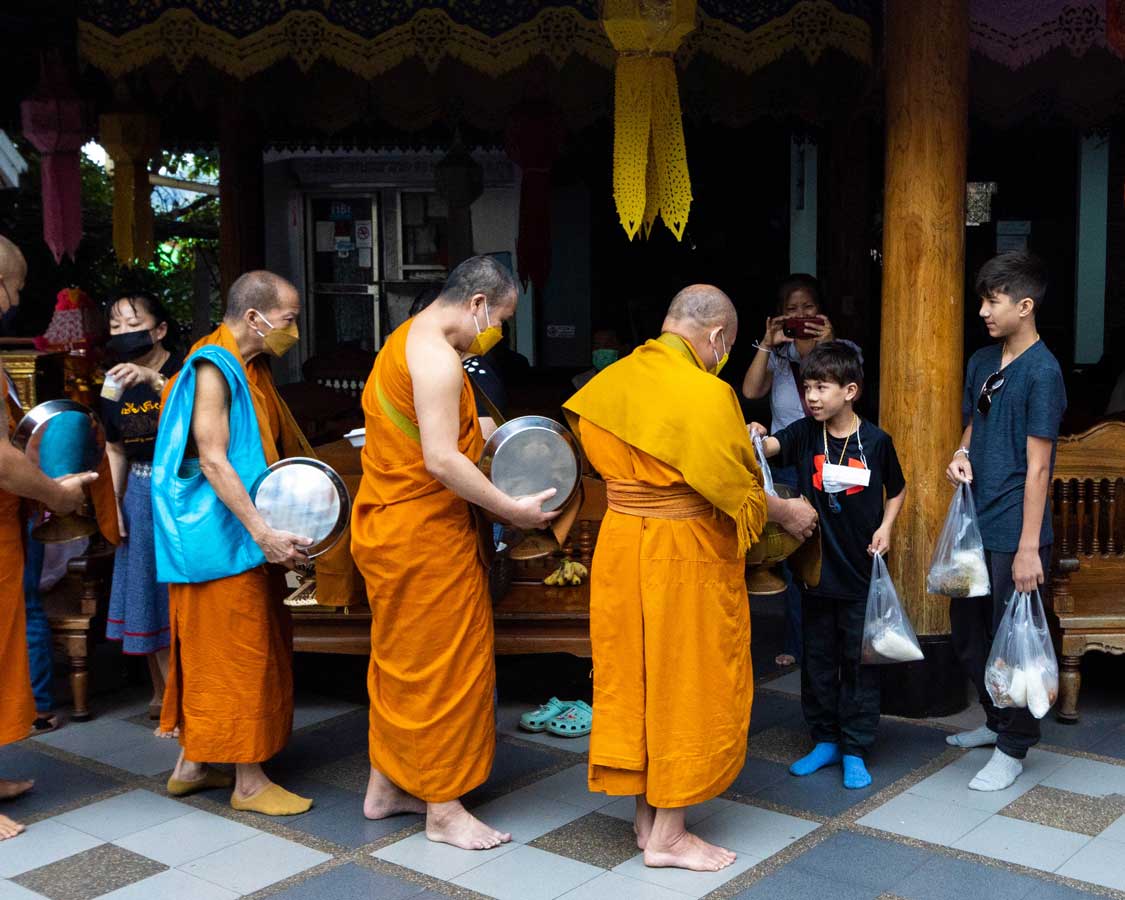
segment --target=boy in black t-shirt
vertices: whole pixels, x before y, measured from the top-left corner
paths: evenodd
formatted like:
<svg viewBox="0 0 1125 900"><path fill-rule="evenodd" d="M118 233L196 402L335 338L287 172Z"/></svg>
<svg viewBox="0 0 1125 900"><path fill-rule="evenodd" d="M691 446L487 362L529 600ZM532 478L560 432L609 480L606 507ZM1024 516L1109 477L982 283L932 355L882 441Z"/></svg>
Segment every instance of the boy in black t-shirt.
<svg viewBox="0 0 1125 900"><path fill-rule="evenodd" d="M949 736L948 743L962 747L997 746L990 760L968 785L973 790L996 791L1009 787L1023 770L1021 761L1040 736L1039 721L1025 708L996 708L987 692L983 678L995 630L1014 591L1046 591L1053 542L1049 490L1060 423L1067 402L1059 363L1039 338L1035 316L1047 293L1047 272L1041 260L1025 252L1008 252L991 259L980 269L975 287L981 302L980 316L996 344L974 353L967 366L963 407L965 431L945 474L952 483L971 483L991 582L990 597L950 599L951 640L964 669L972 680L986 715L986 724L970 732Z"/></svg>
<svg viewBox="0 0 1125 900"><path fill-rule="evenodd" d="M864 788L872 782L864 761L865 750L873 742L880 712L879 672L873 667L861 665L860 656L872 555L889 550L893 524L905 500L905 480L890 436L852 411L863 385L862 360L851 346L835 340L816 347L805 360L800 371L811 416L797 421L770 438L756 422L750 432L762 434L766 457L778 456L783 466L796 466L800 492L811 500L819 516L822 545L822 567L819 585L803 590L802 707L816 745L809 754L793 763L789 772L800 777L842 761L846 788Z"/></svg>

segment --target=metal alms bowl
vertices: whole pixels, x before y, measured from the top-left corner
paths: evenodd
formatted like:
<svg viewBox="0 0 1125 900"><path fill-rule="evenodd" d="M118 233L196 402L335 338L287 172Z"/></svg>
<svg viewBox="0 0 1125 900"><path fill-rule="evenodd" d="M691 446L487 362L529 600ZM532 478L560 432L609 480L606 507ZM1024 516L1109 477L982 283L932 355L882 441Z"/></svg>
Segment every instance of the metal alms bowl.
<svg viewBox="0 0 1125 900"><path fill-rule="evenodd" d="M12 444L24 453L27 458L49 477L56 478L66 475L95 470L105 455L105 431L97 415L89 408L72 400L57 399L44 402L31 409L19 422L12 437Z"/></svg>
<svg viewBox="0 0 1125 900"><path fill-rule="evenodd" d="M497 488L511 497L524 496L555 488L557 493L542 505L543 511L553 511L562 508L572 497L580 484L581 470L576 443L572 435L558 422L542 416L524 416L508 420L497 428L486 441L479 467Z"/></svg>
<svg viewBox="0 0 1125 900"><path fill-rule="evenodd" d="M310 538L314 542L308 549L308 558L314 558L330 550L340 539L347 527L350 517L351 500L343 480L333 468L322 461L310 458L294 457L273 462L255 481L249 493L253 503L269 527Z"/></svg>

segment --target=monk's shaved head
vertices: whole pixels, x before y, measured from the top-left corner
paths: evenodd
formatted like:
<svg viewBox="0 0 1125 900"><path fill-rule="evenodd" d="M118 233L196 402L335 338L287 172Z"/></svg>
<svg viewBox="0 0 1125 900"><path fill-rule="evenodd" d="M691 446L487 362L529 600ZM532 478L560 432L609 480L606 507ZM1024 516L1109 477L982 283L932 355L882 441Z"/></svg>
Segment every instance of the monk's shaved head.
<svg viewBox="0 0 1125 900"><path fill-rule="evenodd" d="M24 257L18 246L5 236L0 235L0 278L21 278L26 275L27 264Z"/></svg>
<svg viewBox="0 0 1125 900"><path fill-rule="evenodd" d="M248 310L253 309L262 312L268 312L281 306L285 298L296 293L296 288L286 279L274 273L264 270L254 270L241 275L231 286L228 292L225 320L236 321L242 318Z"/></svg>
<svg viewBox="0 0 1125 900"><path fill-rule="evenodd" d="M675 295L667 311L666 319L682 323L689 323L706 328L712 328L720 326L731 328L737 324L737 315L734 305L725 293L713 285L695 284L684 288Z"/></svg>

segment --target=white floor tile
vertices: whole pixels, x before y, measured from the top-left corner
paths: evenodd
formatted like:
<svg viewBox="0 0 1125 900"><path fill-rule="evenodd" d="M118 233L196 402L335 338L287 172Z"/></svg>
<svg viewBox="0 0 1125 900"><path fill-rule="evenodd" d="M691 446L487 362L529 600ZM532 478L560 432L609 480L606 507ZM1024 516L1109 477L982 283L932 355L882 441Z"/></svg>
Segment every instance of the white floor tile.
<svg viewBox="0 0 1125 900"><path fill-rule="evenodd" d="M11 881L0 879L0 900L48 900L43 895L29 890Z"/></svg>
<svg viewBox="0 0 1125 900"><path fill-rule="evenodd" d="M240 894L187 874L177 869L170 869L102 896L97 900L235 900Z"/></svg>
<svg viewBox="0 0 1125 900"><path fill-rule="evenodd" d="M730 808L702 821L694 830L704 840L737 852L740 859L749 858L756 864L780 851L818 828L819 823L737 802Z"/></svg>
<svg viewBox="0 0 1125 900"><path fill-rule="evenodd" d="M685 822L690 827L732 807L738 805L733 801L726 800L722 798L714 798L706 802L688 807L685 816ZM634 821L636 801L634 797L617 797L607 806L597 809L598 813L631 822Z"/></svg>
<svg viewBox="0 0 1125 900"><path fill-rule="evenodd" d="M0 877L10 878L99 846L105 842L84 832L67 826L54 819L48 819L28 826L25 832L17 838L0 842Z"/></svg>
<svg viewBox="0 0 1125 900"><path fill-rule="evenodd" d="M455 884L501 900L552 900L604 873L604 869L534 848L521 846L510 853L479 866L452 880Z"/></svg>
<svg viewBox="0 0 1125 900"><path fill-rule="evenodd" d="M952 844L954 848L1053 873L1092 839L1087 836L1004 816L994 816Z"/></svg>
<svg viewBox="0 0 1125 900"><path fill-rule="evenodd" d="M750 855L740 854L731 866L717 872L694 872L681 869L663 868L649 868L644 865L642 854L638 855L615 867L612 872L695 898L704 896L747 870L757 863ZM612 894L609 900L613 900Z"/></svg>
<svg viewBox="0 0 1125 900"><path fill-rule="evenodd" d="M956 804L991 813L999 811L1035 787L1074 758L1045 751L1031 750L1024 764L1024 770L1012 786L1002 791L986 792L971 790L967 786L976 773L986 765L993 752L992 748L979 748L971 751L909 789L910 794Z"/></svg>
<svg viewBox="0 0 1125 900"><path fill-rule="evenodd" d="M1089 882L1118 890L1125 891L1125 847L1114 841L1108 841L1100 837L1093 839L1056 870L1056 874Z"/></svg>
<svg viewBox="0 0 1125 900"><path fill-rule="evenodd" d="M179 741L157 738L149 732L142 741L97 757L100 762L138 775L153 776L169 772L175 767L180 751Z"/></svg>
<svg viewBox="0 0 1125 900"><path fill-rule="evenodd" d="M166 797L162 797L145 790L134 790L55 817L55 821L86 832L105 841L113 841L125 836L191 813L193 808Z"/></svg>
<svg viewBox="0 0 1125 900"><path fill-rule="evenodd" d="M608 872L562 895L561 900L684 900L688 895L635 879L626 877L615 872Z"/></svg>
<svg viewBox="0 0 1125 900"><path fill-rule="evenodd" d="M373 857L443 880L450 880L494 859L511 852L521 845L517 843L508 843L487 851L470 851L431 841L426 836L424 832L418 832L402 840L374 852Z"/></svg>
<svg viewBox="0 0 1125 900"><path fill-rule="evenodd" d="M1094 796L1105 796L1109 794L1125 794L1125 765L1116 765L1083 758L1072 758L1042 782L1046 786Z"/></svg>
<svg viewBox="0 0 1125 900"><path fill-rule="evenodd" d="M263 833L256 829L204 811L199 810L118 839L112 843L172 867L179 866L208 855L221 849Z"/></svg>
<svg viewBox="0 0 1125 900"><path fill-rule="evenodd" d="M1098 837L1104 840L1111 840L1125 844L1125 815L1123 815L1102 832Z"/></svg>
<svg viewBox="0 0 1125 900"><path fill-rule="evenodd" d="M251 893L304 871L331 859L330 855L272 835L264 833L227 847L179 867L181 871L240 894Z"/></svg>
<svg viewBox="0 0 1125 900"><path fill-rule="evenodd" d="M957 804L906 793L893 798L882 806L858 820L858 824L938 844L949 846L990 817L988 812Z"/></svg>
<svg viewBox="0 0 1125 900"><path fill-rule="evenodd" d="M514 841L526 844L547 833L586 815L586 811L581 808L527 789L520 789L473 810L473 814L493 828L503 832L510 832Z"/></svg>
<svg viewBox="0 0 1125 900"><path fill-rule="evenodd" d="M589 792L587 785L588 767L585 763L569 768L528 786L529 790L581 808L587 812L598 810L619 799L602 793Z"/></svg>

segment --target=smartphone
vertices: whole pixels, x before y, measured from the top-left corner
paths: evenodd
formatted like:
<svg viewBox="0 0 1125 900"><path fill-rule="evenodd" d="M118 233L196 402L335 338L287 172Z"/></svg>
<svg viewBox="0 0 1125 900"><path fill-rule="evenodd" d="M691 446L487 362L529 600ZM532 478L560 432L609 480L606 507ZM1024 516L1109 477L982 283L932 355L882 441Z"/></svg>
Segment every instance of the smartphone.
<svg viewBox="0 0 1125 900"><path fill-rule="evenodd" d="M817 336L808 330L809 324L824 325L824 317L816 316L811 317L792 317L785 320L783 327L783 334L787 337L794 339L807 339Z"/></svg>

